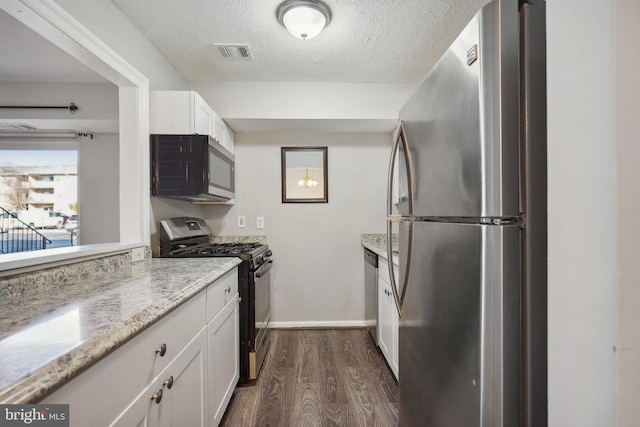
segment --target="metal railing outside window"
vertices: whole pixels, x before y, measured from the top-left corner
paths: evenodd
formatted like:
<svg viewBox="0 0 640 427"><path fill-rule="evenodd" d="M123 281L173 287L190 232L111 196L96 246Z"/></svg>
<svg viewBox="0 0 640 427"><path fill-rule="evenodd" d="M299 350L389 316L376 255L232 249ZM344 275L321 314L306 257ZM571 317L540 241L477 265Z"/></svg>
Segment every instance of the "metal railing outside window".
<svg viewBox="0 0 640 427"><path fill-rule="evenodd" d="M46 249L47 245L53 243L49 239L37 231L32 227L22 221L13 214L0 206L0 254L5 254Z"/></svg>

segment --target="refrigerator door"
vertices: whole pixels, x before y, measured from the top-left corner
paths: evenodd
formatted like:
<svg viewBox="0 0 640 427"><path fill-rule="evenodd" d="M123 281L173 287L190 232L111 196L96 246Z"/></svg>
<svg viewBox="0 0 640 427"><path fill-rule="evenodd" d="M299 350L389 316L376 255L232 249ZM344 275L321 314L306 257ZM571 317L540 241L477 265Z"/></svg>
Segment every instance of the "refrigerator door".
<svg viewBox="0 0 640 427"><path fill-rule="evenodd" d="M390 160L387 190L387 217L392 218L409 217L413 215L413 173L411 169L412 162L410 160L408 148L408 144L403 122L399 121L395 134L394 143Z"/></svg>
<svg viewBox="0 0 640 427"><path fill-rule="evenodd" d="M518 2L495 0L483 8L456 39L424 81L400 111L406 135L408 155L400 158L411 162L404 170L412 172L411 180L414 194L412 215L422 217L510 217L519 215L518 100Z"/></svg>
<svg viewBox="0 0 640 427"><path fill-rule="evenodd" d="M394 262L389 262L389 282L391 285L395 303L400 317L402 317L410 283L410 277L408 273L411 268L411 263L413 259L413 231L414 221L406 219L388 219L387 224L387 253L393 256L398 256L399 270L399 280L396 280L395 267Z"/></svg>
<svg viewBox="0 0 640 427"><path fill-rule="evenodd" d="M515 227L429 222L416 222L412 231L414 242L404 314L400 320L399 351L401 378L400 382L399 417L401 426L460 427L481 426L486 427L518 425L520 410L519 358L520 340L519 301L519 247L520 229ZM402 237L411 230L400 228L400 241Z"/></svg>

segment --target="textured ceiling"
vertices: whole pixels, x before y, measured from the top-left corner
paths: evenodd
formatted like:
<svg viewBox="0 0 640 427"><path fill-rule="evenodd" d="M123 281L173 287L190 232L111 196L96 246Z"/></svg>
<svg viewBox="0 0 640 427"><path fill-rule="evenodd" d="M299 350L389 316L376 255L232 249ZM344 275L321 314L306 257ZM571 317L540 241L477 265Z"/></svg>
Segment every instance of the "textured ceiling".
<svg viewBox="0 0 640 427"><path fill-rule="evenodd" d="M303 82L398 83L415 83L421 81L467 22L489 0L324 0L333 13L330 25L316 38L304 41L292 37L277 21L275 12L280 0L113 0L111 1L132 21L187 80ZM254 57L251 61L222 60L212 43L248 44Z"/></svg>

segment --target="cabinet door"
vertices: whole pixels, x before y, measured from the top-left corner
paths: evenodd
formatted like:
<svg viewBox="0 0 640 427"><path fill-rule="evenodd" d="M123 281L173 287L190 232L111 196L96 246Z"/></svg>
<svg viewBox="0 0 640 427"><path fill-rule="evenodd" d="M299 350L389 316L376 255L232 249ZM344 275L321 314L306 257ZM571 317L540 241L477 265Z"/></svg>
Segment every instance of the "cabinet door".
<svg viewBox="0 0 640 427"><path fill-rule="evenodd" d="M194 121L193 98L195 92L187 91L150 91L149 130L150 134L192 134L195 132L193 127Z"/></svg>
<svg viewBox="0 0 640 427"><path fill-rule="evenodd" d="M207 369L206 363L207 343L206 328L204 328L167 367L147 390L147 395L150 401L147 418L147 427L168 426L199 426L204 427L208 418L208 389L206 385ZM162 397L158 399L160 392Z"/></svg>
<svg viewBox="0 0 640 427"><path fill-rule="evenodd" d="M399 317L392 292L391 286L381 274L378 278L378 320L379 346L388 364L396 378L398 377L399 355L398 351L399 345Z"/></svg>
<svg viewBox="0 0 640 427"><path fill-rule="evenodd" d="M196 134L203 135L209 135L215 138L215 120L216 114L202 98L201 96L194 92L194 129Z"/></svg>
<svg viewBox="0 0 640 427"><path fill-rule="evenodd" d="M389 301L390 319L391 323L390 327L391 339L391 351L390 366L397 380L398 379L399 369L399 315L395 303L392 296L390 296ZM389 286L389 290L391 293L391 289Z"/></svg>
<svg viewBox="0 0 640 427"><path fill-rule="evenodd" d="M209 421L209 427L218 426L229 402L239 378L239 297L237 293L233 297L208 325L209 375L210 398Z"/></svg>
<svg viewBox="0 0 640 427"><path fill-rule="evenodd" d="M146 419L146 411L148 398L146 392L143 392L109 427L144 427Z"/></svg>
<svg viewBox="0 0 640 427"><path fill-rule="evenodd" d="M225 139L225 129L226 125L222 119L221 117L214 113L215 115L215 121L214 125L215 125L214 135L213 135L216 140L224 147L228 149Z"/></svg>
<svg viewBox="0 0 640 427"><path fill-rule="evenodd" d="M235 138L235 134L234 133L229 127L225 125L225 145L228 150L232 153L234 153Z"/></svg>
<svg viewBox="0 0 640 427"><path fill-rule="evenodd" d="M379 347L388 362L390 359L392 345L391 338L391 321L389 307L389 302L390 298L389 294L391 291L390 285L379 275L378 286L378 340Z"/></svg>

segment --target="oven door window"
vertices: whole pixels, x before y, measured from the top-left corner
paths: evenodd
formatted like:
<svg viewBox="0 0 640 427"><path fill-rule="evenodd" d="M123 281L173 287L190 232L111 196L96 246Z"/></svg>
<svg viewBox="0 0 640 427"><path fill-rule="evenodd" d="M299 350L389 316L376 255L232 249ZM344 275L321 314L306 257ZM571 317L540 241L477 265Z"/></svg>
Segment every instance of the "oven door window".
<svg viewBox="0 0 640 427"><path fill-rule="evenodd" d="M215 148L209 145L209 186L217 189L226 191L230 193L234 193L235 181L234 160L229 158Z"/></svg>

